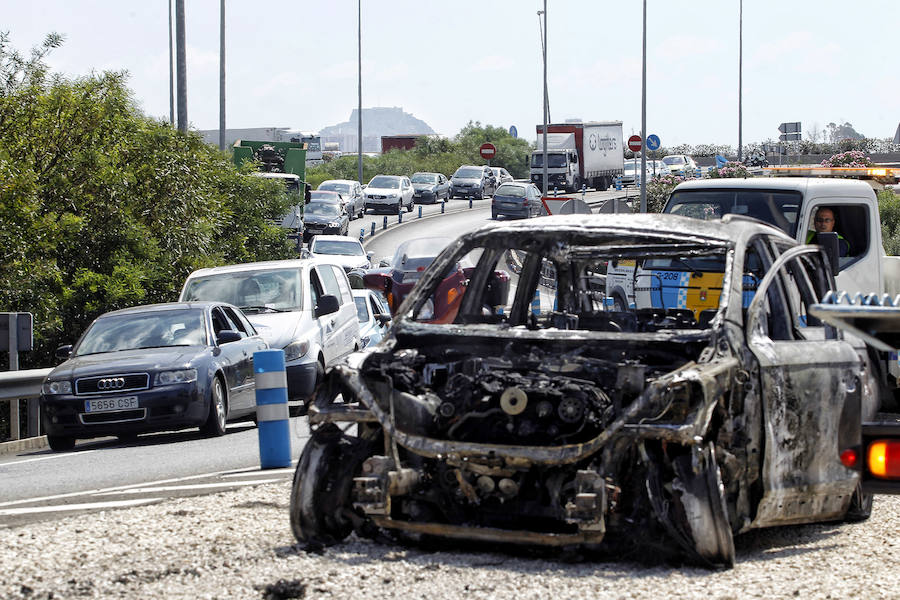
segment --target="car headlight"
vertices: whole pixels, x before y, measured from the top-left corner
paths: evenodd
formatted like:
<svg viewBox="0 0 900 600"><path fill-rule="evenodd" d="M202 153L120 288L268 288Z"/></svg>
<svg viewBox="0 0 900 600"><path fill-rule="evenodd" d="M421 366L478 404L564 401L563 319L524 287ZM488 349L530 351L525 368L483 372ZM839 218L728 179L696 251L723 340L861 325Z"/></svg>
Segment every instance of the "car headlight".
<svg viewBox="0 0 900 600"><path fill-rule="evenodd" d="M289 344L283 348L285 356L285 362L293 361L306 355L309 350L310 345L308 340L296 341Z"/></svg>
<svg viewBox="0 0 900 600"><path fill-rule="evenodd" d="M154 385L168 385L193 382L197 380L197 369L181 369L183 370L164 371L158 372L154 378Z"/></svg>
<svg viewBox="0 0 900 600"><path fill-rule="evenodd" d="M418 320L430 320L434 318L434 305L433 300L429 298L422 307L419 312L418 316Z"/></svg>
<svg viewBox="0 0 900 600"><path fill-rule="evenodd" d="M65 380L61 381L48 381L42 384L42 393L46 395L57 394L72 394L72 386L71 381Z"/></svg>

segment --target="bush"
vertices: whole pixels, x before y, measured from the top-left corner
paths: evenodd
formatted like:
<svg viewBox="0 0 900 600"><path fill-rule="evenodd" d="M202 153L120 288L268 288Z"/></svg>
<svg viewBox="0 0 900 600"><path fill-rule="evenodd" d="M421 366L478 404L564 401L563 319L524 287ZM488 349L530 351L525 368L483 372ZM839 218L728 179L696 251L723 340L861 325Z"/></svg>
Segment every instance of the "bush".
<svg viewBox="0 0 900 600"><path fill-rule="evenodd" d="M712 178L746 178L752 176L745 165L741 162L733 161L728 161L720 168L713 168L708 171L707 177Z"/></svg>
<svg viewBox="0 0 900 600"><path fill-rule="evenodd" d="M646 194L647 202L647 211L653 213L661 213L672 191L677 185L685 180L685 178L669 174L664 175L652 178L647 185L647 190Z"/></svg>
<svg viewBox="0 0 900 600"><path fill-rule="evenodd" d="M832 167L863 167L872 166L873 162L869 158L863 151L855 150L850 150L841 153L835 154L821 162L821 166Z"/></svg>
<svg viewBox="0 0 900 600"><path fill-rule="evenodd" d="M886 254L893 256L900 256L900 197L891 190L884 190L878 193L879 212L881 221L883 244Z"/></svg>

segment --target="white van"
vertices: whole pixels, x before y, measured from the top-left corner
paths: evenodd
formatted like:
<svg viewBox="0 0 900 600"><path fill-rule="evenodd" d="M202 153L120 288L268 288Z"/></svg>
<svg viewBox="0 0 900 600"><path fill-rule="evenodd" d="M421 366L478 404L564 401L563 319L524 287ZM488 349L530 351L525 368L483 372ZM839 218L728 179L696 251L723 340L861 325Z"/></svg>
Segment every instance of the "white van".
<svg viewBox="0 0 900 600"><path fill-rule="evenodd" d="M225 301L240 307L271 349L284 349L289 402L296 407L300 403L308 405L317 384L321 380L325 370L346 355L361 348L357 311L346 274L340 266L318 259L298 259L240 264L201 269L189 274L180 295L181 301L200 300Z"/></svg>

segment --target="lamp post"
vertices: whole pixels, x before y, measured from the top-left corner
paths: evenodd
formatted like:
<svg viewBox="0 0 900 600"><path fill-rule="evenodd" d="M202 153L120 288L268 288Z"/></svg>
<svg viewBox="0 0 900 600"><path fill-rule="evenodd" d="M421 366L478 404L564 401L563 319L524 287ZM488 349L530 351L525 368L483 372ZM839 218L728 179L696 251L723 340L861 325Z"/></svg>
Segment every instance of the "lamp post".
<svg viewBox="0 0 900 600"><path fill-rule="evenodd" d="M226 120L225 105L226 101L225 94L225 0L220 0L220 79L219 83L220 103L219 126L219 148L224 151L226 147Z"/></svg>
<svg viewBox="0 0 900 600"><path fill-rule="evenodd" d="M743 0L739 0L739 79L738 102L738 162L742 162L742 8Z"/></svg>
<svg viewBox="0 0 900 600"><path fill-rule="evenodd" d="M646 214L647 210L646 187L646 81L646 17L647 13L646 6L646 0L643 0L643 24L642 47L642 89L641 112L642 123L641 128L641 163L640 202L641 212Z"/></svg>
<svg viewBox="0 0 900 600"><path fill-rule="evenodd" d="M539 19L543 15L542 44L543 68L543 114L542 145L543 149L542 158L543 169L542 174L542 190L545 197L548 193L548 163L547 140L547 133L549 118L549 114L547 80L547 0L544 0L544 9L538 12Z"/></svg>
<svg viewBox="0 0 900 600"><path fill-rule="evenodd" d="M362 148L363 141L362 132L362 106L361 83L361 0L358 0L358 180L362 186L363 180L363 171Z"/></svg>

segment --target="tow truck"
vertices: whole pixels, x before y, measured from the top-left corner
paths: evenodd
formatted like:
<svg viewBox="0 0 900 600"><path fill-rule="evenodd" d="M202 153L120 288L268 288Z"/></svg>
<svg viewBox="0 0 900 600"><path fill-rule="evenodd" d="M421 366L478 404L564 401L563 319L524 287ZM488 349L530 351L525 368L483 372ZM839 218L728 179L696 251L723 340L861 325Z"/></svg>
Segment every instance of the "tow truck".
<svg viewBox="0 0 900 600"><path fill-rule="evenodd" d="M900 179L900 169L879 166L865 167L835 167L800 165L791 166L772 166L763 168L763 175L774 177L790 176L795 177L820 177L864 180L877 189L883 189L884 186L897 184Z"/></svg>

